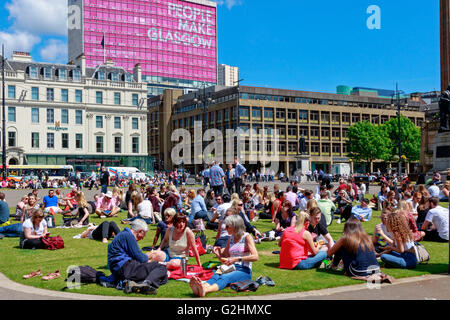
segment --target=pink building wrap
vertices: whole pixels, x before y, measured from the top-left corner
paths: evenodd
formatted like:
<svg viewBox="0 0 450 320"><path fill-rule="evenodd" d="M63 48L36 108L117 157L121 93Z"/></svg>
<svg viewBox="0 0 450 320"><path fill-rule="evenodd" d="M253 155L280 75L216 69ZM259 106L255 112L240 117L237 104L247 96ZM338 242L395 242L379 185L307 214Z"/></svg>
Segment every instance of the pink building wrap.
<svg viewBox="0 0 450 320"><path fill-rule="evenodd" d="M216 82L217 50L217 32L216 7L189 1L171 0L84 0L83 12L84 50L87 68L103 64L105 56L112 59L116 65L124 68L131 73L135 64L140 63L142 68L142 74L147 75L210 82ZM105 50L102 46L102 40L105 35Z"/></svg>

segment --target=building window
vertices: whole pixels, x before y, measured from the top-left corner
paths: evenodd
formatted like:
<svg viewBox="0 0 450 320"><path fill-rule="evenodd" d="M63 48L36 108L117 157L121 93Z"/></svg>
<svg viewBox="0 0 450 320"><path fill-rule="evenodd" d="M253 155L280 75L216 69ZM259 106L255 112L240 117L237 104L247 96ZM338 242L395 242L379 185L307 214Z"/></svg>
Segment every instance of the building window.
<svg viewBox="0 0 450 320"><path fill-rule="evenodd" d="M75 123L77 124L81 124L83 123L82 118L82 110L75 110L75 121L76 119Z"/></svg>
<svg viewBox="0 0 450 320"><path fill-rule="evenodd" d="M352 123L356 123L360 121L360 115L358 114L352 114Z"/></svg>
<svg viewBox="0 0 450 320"><path fill-rule="evenodd" d="M30 78L33 79L38 79L38 71L37 67L33 66L31 67L30 68Z"/></svg>
<svg viewBox="0 0 450 320"><path fill-rule="evenodd" d="M96 94L96 103L98 104L102 104L103 102L103 92L99 91L97 91Z"/></svg>
<svg viewBox="0 0 450 320"><path fill-rule="evenodd" d="M302 122L306 122L308 118L308 111L304 110L299 110L299 118L301 121Z"/></svg>
<svg viewBox="0 0 450 320"><path fill-rule="evenodd" d="M288 137L295 137L296 139L297 135L297 127L295 127L289 126L288 129Z"/></svg>
<svg viewBox="0 0 450 320"><path fill-rule="evenodd" d="M64 124L68 124L69 122L69 114L68 109L62 109L61 112L61 123Z"/></svg>
<svg viewBox="0 0 450 320"><path fill-rule="evenodd" d="M121 118L119 117L114 117L114 128L117 129L121 129Z"/></svg>
<svg viewBox="0 0 450 320"><path fill-rule="evenodd" d="M222 122L222 114L223 114L222 110L218 110L220 111L217 111L217 122L220 122L218 123Z"/></svg>
<svg viewBox="0 0 450 320"><path fill-rule="evenodd" d="M242 118L247 118L248 120L249 116L249 107L240 107L239 110L239 116Z"/></svg>
<svg viewBox="0 0 450 320"><path fill-rule="evenodd" d="M332 113L332 123L337 124L341 123L340 122L340 114L338 113Z"/></svg>
<svg viewBox="0 0 450 320"><path fill-rule="evenodd" d="M285 114L285 110L283 109L276 109L276 118L278 119L285 120L286 115Z"/></svg>
<svg viewBox="0 0 450 320"><path fill-rule="evenodd" d="M16 122L16 108L14 107L8 107L8 121L11 122Z"/></svg>
<svg viewBox="0 0 450 320"><path fill-rule="evenodd" d="M54 109L47 109L47 123L54 123Z"/></svg>
<svg viewBox="0 0 450 320"><path fill-rule="evenodd" d="M32 132L31 137L31 147L34 148L39 148L39 133L37 132Z"/></svg>
<svg viewBox="0 0 450 320"><path fill-rule="evenodd" d="M66 79L67 81L67 74L66 69L60 69L58 70L59 74L59 80L65 81Z"/></svg>
<svg viewBox="0 0 450 320"><path fill-rule="evenodd" d="M47 133L47 148L49 148L53 149L54 147L54 133Z"/></svg>
<svg viewBox="0 0 450 320"><path fill-rule="evenodd" d="M120 105L121 103L121 96L120 92L115 92L114 95L114 104L116 105Z"/></svg>
<svg viewBox="0 0 450 320"><path fill-rule="evenodd" d="M97 136L96 139L96 152L101 153L103 153L103 136Z"/></svg>
<svg viewBox="0 0 450 320"><path fill-rule="evenodd" d="M342 116L342 122L348 124L350 121L350 114L348 113L343 113Z"/></svg>
<svg viewBox="0 0 450 320"><path fill-rule="evenodd" d="M319 118L319 112L317 111L311 111L310 114L310 120L313 121L318 122Z"/></svg>
<svg viewBox="0 0 450 320"><path fill-rule="evenodd" d="M252 118L256 120L260 120L261 118L262 113L261 108L253 107L252 107Z"/></svg>
<svg viewBox="0 0 450 320"><path fill-rule="evenodd" d="M68 148L69 146L69 134L67 133L62 133L62 148Z"/></svg>
<svg viewBox="0 0 450 320"><path fill-rule="evenodd" d="M332 132L332 138L335 140L339 140L340 138L340 129L334 129L333 127Z"/></svg>
<svg viewBox="0 0 450 320"><path fill-rule="evenodd" d="M47 88L47 101L54 101L54 89L52 88Z"/></svg>
<svg viewBox="0 0 450 320"><path fill-rule="evenodd" d="M305 138L309 137L308 136L308 128L306 127L301 127L300 130L300 135L304 137Z"/></svg>
<svg viewBox="0 0 450 320"><path fill-rule="evenodd" d="M82 98L82 90L75 90L75 101L78 103L82 103L83 99Z"/></svg>
<svg viewBox="0 0 450 320"><path fill-rule="evenodd" d="M321 137L325 138L329 138L329 133L330 135L329 129L323 128L321 130Z"/></svg>
<svg viewBox="0 0 450 320"><path fill-rule="evenodd" d="M73 70L73 81L79 82L80 80L81 82L81 71L77 69Z"/></svg>
<svg viewBox="0 0 450 320"><path fill-rule="evenodd" d="M297 115L297 111L295 110L288 110L288 121L296 121Z"/></svg>
<svg viewBox="0 0 450 320"><path fill-rule="evenodd" d="M47 79L51 79L52 75L51 68L47 67L45 67L44 70L44 78Z"/></svg>
<svg viewBox="0 0 450 320"><path fill-rule="evenodd" d="M132 105L134 106L138 106L138 94L132 94Z"/></svg>
<svg viewBox="0 0 450 320"><path fill-rule="evenodd" d="M273 120L273 108L264 108L264 119L267 120Z"/></svg>
<svg viewBox="0 0 450 320"><path fill-rule="evenodd" d="M329 123L330 119L330 114L327 112L321 112L321 123Z"/></svg>
<svg viewBox="0 0 450 320"><path fill-rule="evenodd" d="M322 154L329 154L330 152L330 145L328 144L322 144Z"/></svg>
<svg viewBox="0 0 450 320"><path fill-rule="evenodd" d="M32 87L31 93L32 95L31 99L35 101L38 101L39 99L39 88L37 87Z"/></svg>
<svg viewBox="0 0 450 320"><path fill-rule="evenodd" d="M98 71L98 79L101 80L105 80L106 76L105 72L103 71Z"/></svg>
<svg viewBox="0 0 450 320"><path fill-rule="evenodd" d="M224 112L224 120L227 121L229 120L229 109L225 109Z"/></svg>
<svg viewBox="0 0 450 320"><path fill-rule="evenodd" d="M139 153L139 137L132 137L132 153Z"/></svg>
<svg viewBox="0 0 450 320"><path fill-rule="evenodd" d="M132 129L134 130L138 130L139 128L139 119L134 117L132 119Z"/></svg>
<svg viewBox="0 0 450 320"><path fill-rule="evenodd" d="M68 102L68 89L61 89L61 101L64 102Z"/></svg>
<svg viewBox="0 0 450 320"><path fill-rule="evenodd" d="M311 153L313 154L317 154L319 153L319 149L320 145L317 143L311 143Z"/></svg>
<svg viewBox="0 0 450 320"><path fill-rule="evenodd" d="M114 81L119 81L119 77L118 73L111 73L111 80Z"/></svg>
<svg viewBox="0 0 450 320"><path fill-rule="evenodd" d="M103 128L103 116L96 116L96 128Z"/></svg>
<svg viewBox="0 0 450 320"><path fill-rule="evenodd" d="M83 143L82 134L77 133L75 136L76 144L76 148L78 149L82 149L83 147Z"/></svg>
<svg viewBox="0 0 450 320"><path fill-rule="evenodd" d="M32 108L31 111L31 115L32 123L39 123L39 109L37 108Z"/></svg>
<svg viewBox="0 0 450 320"><path fill-rule="evenodd" d="M115 153L121 153L121 137L114 137L114 147Z"/></svg>
<svg viewBox="0 0 450 320"><path fill-rule="evenodd" d="M312 128L310 129L311 137L312 139L313 137L317 139L319 136L319 128Z"/></svg>
<svg viewBox="0 0 450 320"><path fill-rule="evenodd" d="M333 154L340 154L341 152L341 148L339 144L333 144L332 149Z"/></svg>
<svg viewBox="0 0 450 320"><path fill-rule="evenodd" d="M15 147L16 145L16 132L8 132L8 146L11 147Z"/></svg>
<svg viewBox="0 0 450 320"><path fill-rule="evenodd" d="M370 115L368 114L363 114L362 117L362 121L369 121L370 123Z"/></svg>
<svg viewBox="0 0 450 320"><path fill-rule="evenodd" d="M132 82L132 75L128 73L125 75L125 81L128 82Z"/></svg>
<svg viewBox="0 0 450 320"><path fill-rule="evenodd" d="M8 85L8 98L13 99L17 98L16 97L16 87L13 85Z"/></svg>

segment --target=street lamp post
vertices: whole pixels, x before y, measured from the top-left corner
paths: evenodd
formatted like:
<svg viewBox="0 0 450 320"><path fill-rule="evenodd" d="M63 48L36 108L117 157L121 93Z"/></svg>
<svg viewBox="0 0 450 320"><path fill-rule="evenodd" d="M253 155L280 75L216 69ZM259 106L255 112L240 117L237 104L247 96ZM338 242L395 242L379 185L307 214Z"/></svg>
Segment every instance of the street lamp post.
<svg viewBox="0 0 450 320"><path fill-rule="evenodd" d="M6 129L5 108L6 110L5 101L5 64L4 49L4 45L2 45L2 166L3 164L2 171L3 181L6 181L7 172L6 163Z"/></svg>
<svg viewBox="0 0 450 320"><path fill-rule="evenodd" d="M400 100L401 102L400 95L405 92L398 90L398 82L396 85L396 89L392 99L392 106L394 106L394 100L397 107L398 127L398 158L399 156L398 163L398 175L399 179L400 179L402 167L401 163L402 159L402 155L401 134L401 105ZM407 106L407 102L406 104L403 106Z"/></svg>

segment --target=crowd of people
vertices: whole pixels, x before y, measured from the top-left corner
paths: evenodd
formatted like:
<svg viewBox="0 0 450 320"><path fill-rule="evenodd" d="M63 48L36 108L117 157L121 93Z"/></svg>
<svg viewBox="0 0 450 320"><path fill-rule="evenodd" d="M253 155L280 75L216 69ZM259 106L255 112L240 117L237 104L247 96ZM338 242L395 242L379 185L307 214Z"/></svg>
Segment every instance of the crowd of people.
<svg viewBox="0 0 450 320"><path fill-rule="evenodd" d="M206 228L216 232L214 243L207 247L224 265L233 267L233 271L225 273L216 272L206 283L194 275L189 282L192 292L199 296L224 289L232 283L252 279L252 266L259 258L257 247L263 241L276 241L279 247L279 268L301 270L322 267L343 270L347 276L364 277L380 271L380 263L394 268L415 268L418 263L415 251L415 242L424 241L448 242L448 209L441 206L439 201L448 201L450 180L443 185L435 178L427 184L413 184L405 177L396 181L382 178L373 197L367 197L367 185L356 181L352 176L340 179L334 186L329 176L319 174L317 190L303 189L299 181L293 180L282 190L278 184L260 187L256 179L251 185L245 178L247 169L236 160L225 168L214 162L203 173L202 188L186 188L178 173L157 175L145 183L128 182L127 190L115 185L104 168L89 188L102 188L89 202L79 186L71 186L70 192L63 195L60 189L49 189L47 194L41 198L37 189L22 197L16 208L14 216L18 223L10 223L9 208L5 200L5 194L0 192L0 235L20 238L20 247L24 249L42 249L42 238L47 236L52 217L61 215L64 222L73 227L87 227L80 237L109 243L107 257L112 282L124 281L124 292L155 293L158 287L166 283L171 271L179 269L189 255L193 256L198 266L202 266L195 235ZM137 244L148 234L149 225L156 225L156 232L149 250L144 253ZM370 237L363 227L364 223L373 219L372 211L376 209L381 211L380 221ZM335 240L327 229L334 221L338 224L345 223L342 236ZM267 219L273 225L267 230L260 230L253 224L260 219ZM122 210L128 215L118 224L107 218L118 216ZM98 227L88 222L92 215L104 220Z"/></svg>

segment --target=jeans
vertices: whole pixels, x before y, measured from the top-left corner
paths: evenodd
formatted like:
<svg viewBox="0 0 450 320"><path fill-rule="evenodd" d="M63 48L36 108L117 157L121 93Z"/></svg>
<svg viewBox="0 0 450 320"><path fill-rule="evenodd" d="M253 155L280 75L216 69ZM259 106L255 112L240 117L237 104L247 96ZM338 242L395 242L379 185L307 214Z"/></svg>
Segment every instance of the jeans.
<svg viewBox="0 0 450 320"><path fill-rule="evenodd" d="M0 234L2 234L6 237L20 237L23 231L23 228L21 223L15 223L17 224L12 224L4 227L0 227Z"/></svg>
<svg viewBox="0 0 450 320"><path fill-rule="evenodd" d="M241 265L236 265L235 263L236 270L232 272L220 275L215 273L211 279L206 282L210 285L216 284L219 288L219 290L222 290L232 283L250 279L252 278L252 271L250 268L246 267L242 267Z"/></svg>
<svg viewBox="0 0 450 320"><path fill-rule="evenodd" d="M126 262L116 274L114 274L117 279L122 280L129 280L137 282L142 282L144 281L156 288L168 282L167 271L167 267L157 262L141 263L135 260L130 260Z"/></svg>
<svg viewBox="0 0 450 320"><path fill-rule="evenodd" d="M311 257L308 258L299 262L299 264L293 269L297 269L302 270L311 269L315 267L318 267L323 260L326 259L327 255L326 251L320 250L315 256Z"/></svg>
<svg viewBox="0 0 450 320"><path fill-rule="evenodd" d="M142 217L143 216L138 215L132 218L127 219L127 221L131 222L137 219L140 219L144 221L148 224L152 224L152 219L150 218L147 219Z"/></svg>
<svg viewBox="0 0 450 320"><path fill-rule="evenodd" d="M417 260L416 255L410 252L406 252L400 253L393 251L389 254L382 254L380 258L387 266L399 268L405 268L410 269L415 268L417 264Z"/></svg>
<svg viewBox="0 0 450 320"><path fill-rule="evenodd" d="M209 222L214 214L212 212L203 210L195 213L191 213L189 216L188 224L189 223L190 223L195 219L202 219L208 222Z"/></svg>
<svg viewBox="0 0 450 320"><path fill-rule="evenodd" d="M102 185L101 188L101 193L106 194L107 192L107 187L109 186L105 185Z"/></svg>
<svg viewBox="0 0 450 320"><path fill-rule="evenodd" d="M216 195L222 195L224 186L223 187L223 183L222 185L212 186L211 187L214 191Z"/></svg>

